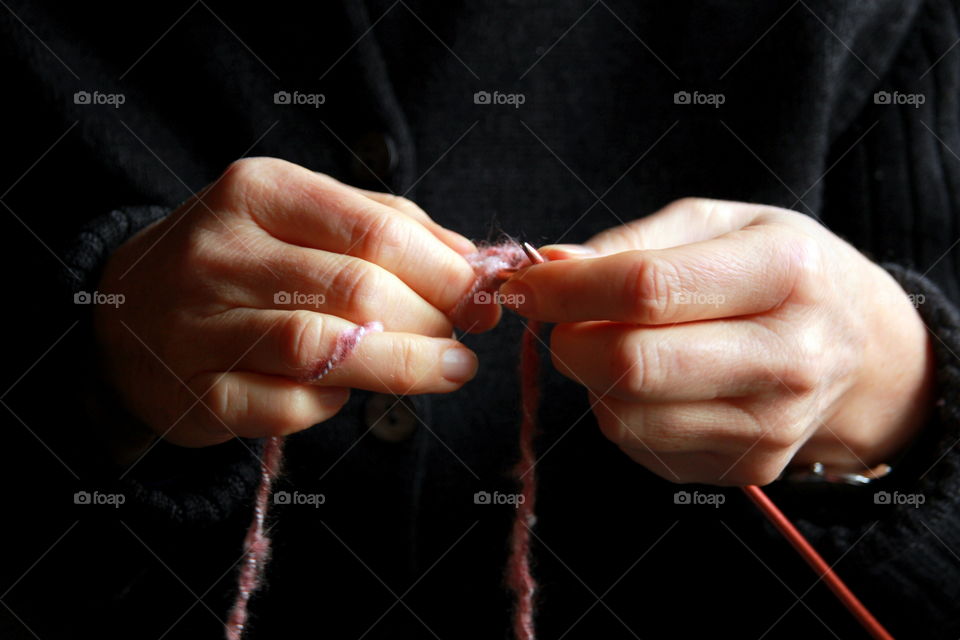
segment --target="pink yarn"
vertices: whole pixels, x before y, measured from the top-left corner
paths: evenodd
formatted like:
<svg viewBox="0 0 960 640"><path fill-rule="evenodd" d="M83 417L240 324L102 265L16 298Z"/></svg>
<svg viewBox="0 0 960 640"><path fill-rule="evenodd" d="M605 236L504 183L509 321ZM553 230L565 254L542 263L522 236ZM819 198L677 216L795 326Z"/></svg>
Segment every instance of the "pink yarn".
<svg viewBox="0 0 960 640"><path fill-rule="evenodd" d="M524 500L518 507L511 538L511 549L506 581L516 597L514 628L517 640L534 640L533 606L536 584L530 569L530 529L535 523L534 509L535 489L533 441L536 429L536 413L539 401L537 382L539 367L536 345L536 334L540 324L530 322L524 334L521 363L521 375L523 416L520 432L520 459L514 469L514 475L520 484ZM269 437L266 442L261 460L261 475L254 502L254 516L244 540L244 560L239 572L236 597L225 626L226 640L240 640L247 628L249 599L262 585L264 571L270 555L271 541L264 528L274 481L281 469L284 437ZM530 261L521 247L514 242L509 241L494 245L481 246L477 252L466 257L475 272L475 283L449 314L455 323L478 292L492 292L509 272L529 265ZM367 332L384 330L380 322L372 322L346 330L338 337L332 356L320 361L303 380L309 382L318 381L349 357Z"/></svg>
<svg viewBox="0 0 960 640"><path fill-rule="evenodd" d="M338 336L333 353L330 357L320 361L314 368L312 372L302 379L307 382L315 382L320 380L348 357L368 332L383 332L383 325L378 321L374 321L354 327L345 331Z"/></svg>
<svg viewBox="0 0 960 640"><path fill-rule="evenodd" d="M535 508L536 487L534 442L537 426L536 421L540 394L538 380L540 367L537 346L540 323L531 321L527 325L522 341L520 370L522 409L522 418L519 436L520 444L520 457L512 473L520 484L523 501L518 504L511 534L511 551L507 567L507 585L515 593L514 634L517 640L531 640L535 639L534 622L534 601L537 585L531 570L531 530L536 523Z"/></svg>
<svg viewBox="0 0 960 640"><path fill-rule="evenodd" d="M494 291L499 283L504 279L503 272L515 270L530 265L529 260L521 247L514 242L509 241L498 244L481 246L477 252L466 256L468 263L473 267L475 275L475 281L472 287L460 300L449 315L456 324L463 324L459 320L464 310L475 297L477 293Z"/></svg>
<svg viewBox="0 0 960 640"><path fill-rule="evenodd" d="M524 500L518 504L512 528L506 581L515 598L513 629L516 640L535 640L534 607L537 585L531 570L531 534L536 522L534 503L536 497L535 456L534 450L540 394L538 382L540 366L537 344L541 323L532 321L527 324L522 341L520 370L522 419L519 434L520 457L513 469L513 475L519 484ZM244 539L245 555L238 578L237 595L226 624L227 640L240 640L247 627L249 599L261 585L264 569L270 554L270 539L264 530L273 483L280 471L284 441L283 437L272 437L267 440L261 462L261 476L255 499L253 520ZM824 561L790 522L759 488L751 485L744 488L748 495L776 525L807 562L825 576L829 586L874 638L891 638L889 634ZM517 243L505 242L485 247L467 257L475 272L475 283L449 314L455 322L477 292L491 291L513 271L531 263L525 252ZM338 338L332 355L318 363L304 380L314 382L324 377L350 355L366 333L384 329L378 321L346 330ZM535 262L542 262L544 258L528 245Z"/></svg>
<svg viewBox="0 0 960 640"><path fill-rule="evenodd" d="M231 640L240 640L246 626L248 615L248 603L251 596L260 587L265 566L269 559L271 542L264 530L264 526L274 479L280 471L284 441L283 437L269 437L265 445L261 462L261 476L255 499L254 518L246 534L244 542L245 555L238 579L236 599L227 619L226 628L226 639Z"/></svg>
<svg viewBox="0 0 960 640"><path fill-rule="evenodd" d="M244 539L244 559L239 573L236 597L225 626L227 640L240 640L247 626L249 601L254 592L261 586L265 567L270 557L271 541L264 527L274 480L280 472L285 438L276 436L267 439L261 460L260 482L255 497L253 519ZM383 331L382 323L375 321L348 329L339 335L332 355L320 361L311 373L305 379L311 382L316 382L325 376L349 356L367 333Z"/></svg>

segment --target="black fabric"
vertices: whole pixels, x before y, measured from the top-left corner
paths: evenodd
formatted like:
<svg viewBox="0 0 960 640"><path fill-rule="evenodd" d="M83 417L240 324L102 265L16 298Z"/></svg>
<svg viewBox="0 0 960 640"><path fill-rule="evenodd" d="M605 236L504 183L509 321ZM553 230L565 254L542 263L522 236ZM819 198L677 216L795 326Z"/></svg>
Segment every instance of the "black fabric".
<svg viewBox="0 0 960 640"><path fill-rule="evenodd" d="M918 310L935 336L939 411L880 489L924 494L923 507L875 505L872 491L809 493L784 485L770 489L844 578L898 638L952 638L960 634L960 477L958 287L960 179L960 23L955 1L672 2L325 3L308 7L283 1L256 8L213 0L201 3L10 3L0 14L6 87L2 173L8 344L3 390L6 506L0 616L4 637L207 638L220 635L257 479L258 442L238 441L196 452L161 443L131 470L113 466L96 436L102 429L89 410L98 363L86 306L73 304L73 294L94 290L104 261L119 244L216 178L228 162L242 155L272 155L369 187L407 193L444 225L479 240L509 233L536 242L581 241L598 231L650 213L674 198L693 195L768 203L813 215L892 272L908 293L924 295ZM365 393L356 393L338 418L289 439L286 475L276 490L324 493L324 506L278 506L267 589L252 600L251 638L507 638L511 603L501 581L512 509L474 503L475 491L510 492L519 414L515 366L522 323L507 313L495 332L464 338L483 363L476 379L456 394L415 399L419 425L412 439L392 444L365 433ZM545 375L535 570L542 586L537 619L541 638L698 637L719 631L735 637L863 637L855 622L736 489L719 509L673 504L676 488L628 460L598 432L582 390L550 369ZM380 178L356 175L352 148L370 132L389 142L396 168ZM127 498L123 507L73 505L76 491L119 492ZM275 104L276 91L324 93L321 107ZM680 91L724 94L721 107L675 104ZM524 94L522 106L475 104L477 91ZM121 106L75 104L77 91L124 94ZM878 91L924 95L920 106L876 104ZM134 421L115 406L113 427Z"/></svg>

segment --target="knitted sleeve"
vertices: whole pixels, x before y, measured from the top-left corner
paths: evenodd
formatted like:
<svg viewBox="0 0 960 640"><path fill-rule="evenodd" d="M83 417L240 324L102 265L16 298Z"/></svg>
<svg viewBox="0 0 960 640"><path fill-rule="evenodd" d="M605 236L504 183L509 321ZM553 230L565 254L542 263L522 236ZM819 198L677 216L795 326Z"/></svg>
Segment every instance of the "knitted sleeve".
<svg viewBox="0 0 960 640"><path fill-rule="evenodd" d="M84 227L65 254L67 293L77 323L65 341L67 345L59 357L71 359L82 367L81 383L76 386L74 406L86 408L65 430L53 429L51 446L79 476L78 490L91 494L95 491L124 495L125 510L158 524L203 526L223 519L248 499L257 479L257 457L261 444L257 441L235 441L203 449L184 449L159 440L143 455L123 468L110 458L101 434L142 428L100 380L97 363L98 355L91 323L91 306L75 303L95 290L103 267L110 255L129 238L166 215L166 208L153 206L136 206L118 209L93 220Z"/></svg>
<svg viewBox="0 0 960 640"><path fill-rule="evenodd" d="M916 633L916 621L923 620L922 628L931 630L929 637L956 637L960 629L960 581L958 577L960 561L960 435L960 313L937 286L917 272L892 264L883 265L918 302L918 310L931 333L936 362L936 411L922 433L895 464L892 474L863 488L838 485L772 485L768 491L792 518L859 596L896 635Z"/></svg>
<svg viewBox="0 0 960 640"><path fill-rule="evenodd" d="M936 408L920 435L894 464L894 472L867 487L774 483L768 491L878 618L898 637L915 637L922 628L925 637L957 638L960 633L960 357L960 255L956 241L960 236L960 59L954 45L960 36L960 10L954 1L932 0L924 3L908 36L900 45L893 64L861 98L859 116L833 142L833 157L826 158L822 213L824 222L838 235L858 238L858 248L884 267L910 296L928 329L936 361ZM912 104L889 104L885 98L886 95L911 96Z"/></svg>

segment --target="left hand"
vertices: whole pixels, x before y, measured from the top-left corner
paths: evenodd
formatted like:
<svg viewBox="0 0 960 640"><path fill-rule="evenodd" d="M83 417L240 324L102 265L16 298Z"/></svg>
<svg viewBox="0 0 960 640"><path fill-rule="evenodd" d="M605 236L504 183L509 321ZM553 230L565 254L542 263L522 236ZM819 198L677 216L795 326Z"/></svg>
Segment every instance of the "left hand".
<svg viewBox="0 0 960 640"><path fill-rule="evenodd" d="M503 285L500 292L523 304L512 306L526 317L558 323L551 336L552 363L560 372L586 387L602 432L632 458L666 480L724 485L766 484L776 479L788 464L822 463L833 471L859 471L890 459L921 429L932 403L933 358L926 329L908 296L888 273L813 219L785 209L726 201L683 199L648 217L603 232L586 243L587 250L559 245L542 249L552 261L523 270Z"/></svg>

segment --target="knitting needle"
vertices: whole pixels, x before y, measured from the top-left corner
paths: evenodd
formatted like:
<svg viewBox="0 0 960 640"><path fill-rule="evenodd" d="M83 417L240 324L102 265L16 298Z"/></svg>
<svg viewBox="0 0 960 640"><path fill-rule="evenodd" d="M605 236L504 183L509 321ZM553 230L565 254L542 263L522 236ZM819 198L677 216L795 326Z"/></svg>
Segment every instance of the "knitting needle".
<svg viewBox="0 0 960 640"><path fill-rule="evenodd" d="M522 242L521 247L532 264L541 264L548 261L528 242ZM507 280L520 270L516 268L505 268L498 272L497 277L502 280Z"/></svg>
<svg viewBox="0 0 960 640"><path fill-rule="evenodd" d="M787 540L827 585L840 601L847 608L870 635L877 640L893 640L891 636L832 569L799 531L759 487L754 485L749 485L742 488L744 492L758 508L776 527ZM532 264L541 264L547 261L529 242L524 242L521 246Z"/></svg>
<svg viewBox="0 0 960 640"><path fill-rule="evenodd" d="M854 594L800 532L761 489L755 485L748 485L741 488L746 495L778 530L825 583L838 599L851 613L872 638L879 640L893 640L893 637Z"/></svg>
<svg viewBox="0 0 960 640"><path fill-rule="evenodd" d="M521 246L527 256L530 260L532 264L541 264L546 262L546 259L528 242L523 242Z"/></svg>

